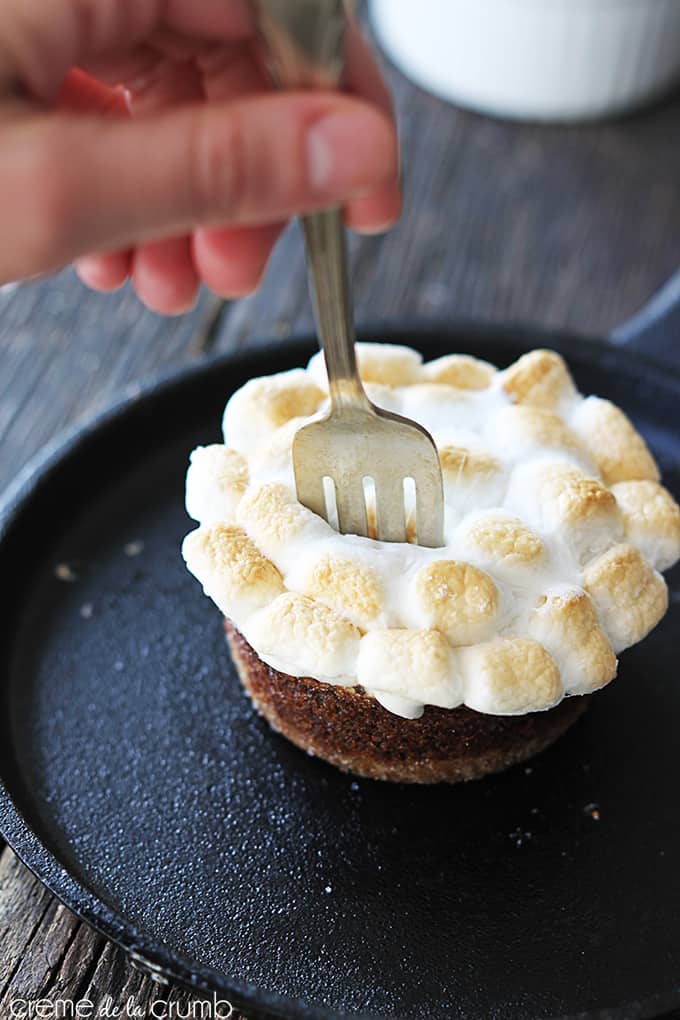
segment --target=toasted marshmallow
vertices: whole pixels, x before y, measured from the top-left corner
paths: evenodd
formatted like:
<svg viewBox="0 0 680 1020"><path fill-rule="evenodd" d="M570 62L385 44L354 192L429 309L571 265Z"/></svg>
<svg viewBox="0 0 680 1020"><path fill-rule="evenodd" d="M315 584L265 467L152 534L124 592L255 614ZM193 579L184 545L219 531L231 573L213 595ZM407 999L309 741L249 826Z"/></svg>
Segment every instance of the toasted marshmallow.
<svg viewBox="0 0 680 1020"><path fill-rule="evenodd" d="M623 522L614 496L602 483L565 462L545 461L538 459L518 466L512 474L506 504L540 530L554 534L573 550L581 564L596 556L623 537Z"/></svg>
<svg viewBox="0 0 680 1020"><path fill-rule="evenodd" d="M654 480L620 482L611 487L623 516L626 540L637 547L656 570L664 570L673 565L680 557L680 508L668 491Z"/></svg>
<svg viewBox="0 0 680 1020"><path fill-rule="evenodd" d="M382 583L378 573L368 565L346 557L327 554L320 559L313 562L304 580L304 593L335 610L363 629L367 629L378 620L385 608L385 601Z"/></svg>
<svg viewBox="0 0 680 1020"><path fill-rule="evenodd" d="M538 349L524 355L502 373L503 388L515 403L535 406L554 410L578 395L568 369L562 357L554 351Z"/></svg>
<svg viewBox="0 0 680 1020"><path fill-rule="evenodd" d="M515 462L523 460L538 451L543 453L553 451L565 454L591 470L595 466L580 440L568 427L560 416L544 408L521 404L503 407L488 420L487 433L493 440L495 449L505 457Z"/></svg>
<svg viewBox="0 0 680 1020"><path fill-rule="evenodd" d="M289 475L292 480L292 447L295 434L309 419L305 417L294 417L271 433L260 443L256 447L249 458L253 476L272 475Z"/></svg>
<svg viewBox="0 0 680 1020"><path fill-rule="evenodd" d="M443 635L437 630L384 629L371 631L363 637L360 644L357 671L358 682L373 693L387 693L413 698L415 691L419 705L428 704L451 709L462 703L462 684L460 676L454 667L453 652Z"/></svg>
<svg viewBox="0 0 680 1020"><path fill-rule="evenodd" d="M597 464L604 480L607 485L629 480L659 480L659 470L644 440L621 409L607 400L592 396L580 401L574 412L570 423Z"/></svg>
<svg viewBox="0 0 680 1020"><path fill-rule="evenodd" d="M518 518L498 511L492 510L471 515L464 519L459 528L459 535L465 546L481 557L486 564L496 567L505 567L512 571L519 567L533 567L542 562L546 553L545 546L539 535Z"/></svg>
<svg viewBox="0 0 680 1020"><path fill-rule="evenodd" d="M615 499L610 491L596 479L562 465L557 465L543 471L540 484L541 499L546 501L546 513L549 518L553 518L561 524L576 525L592 519L607 518L610 525L620 521Z"/></svg>
<svg viewBox="0 0 680 1020"><path fill-rule="evenodd" d="M491 577L469 563L440 559L427 564L415 575L414 592L417 607L424 625L440 630L454 646L475 643L493 634L498 606L498 591Z"/></svg>
<svg viewBox="0 0 680 1020"><path fill-rule="evenodd" d="M559 667L564 688L567 694L588 694L606 685L615 677L617 669L617 659L611 646L599 625L596 612L590 597L582 589L563 587L548 591L539 600L529 619L528 635L547 649Z"/></svg>
<svg viewBox="0 0 680 1020"><path fill-rule="evenodd" d="M250 617L244 632L247 639L262 658L276 669L293 676L310 676L330 682L351 683L356 676L360 631L352 623L330 608L311 598L285 591L264 609Z"/></svg>
<svg viewBox="0 0 680 1020"><path fill-rule="evenodd" d="M514 715L549 709L559 702L563 694L559 669L548 651L536 641L524 638L499 639L461 649L459 653L463 670L466 705L480 712L501 715Z"/></svg>
<svg viewBox="0 0 680 1020"><path fill-rule="evenodd" d="M270 434L293 418L313 416L326 396L302 368L290 371L250 380L231 397L226 407L223 422L225 441L232 448L249 456Z"/></svg>
<svg viewBox="0 0 680 1020"><path fill-rule="evenodd" d="M474 451L467 448L458 446L446 445L439 449L440 461L445 482L457 484L462 483L468 485L479 481L484 485L490 479L498 475L502 468L498 459L489 453Z"/></svg>
<svg viewBox="0 0 680 1020"><path fill-rule="evenodd" d="M229 446L198 449L192 460L187 483L187 506L203 526L185 540L185 554L191 570L264 660L286 673L353 685L359 682L388 710L415 719L426 704L464 703L481 711L512 715L552 707L567 694L586 694L609 682L615 671L615 652L642 638L663 614L668 600L664 582L652 567L670 566L680 555L680 509L656 480L656 467L645 445L623 414L607 402L578 395L560 356L548 351L533 352L502 373L475 359L454 355L422 366L420 355L409 348L360 344L359 359L369 397L382 406L419 422L430 431L440 452L445 496L445 546L436 550L339 534L296 500L291 448L296 430L327 407L325 368L319 355L307 371L297 370L249 383L230 400L225 417ZM407 538L415 539L413 518L407 517ZM375 524L375 506L367 514Z"/></svg>
<svg viewBox="0 0 680 1020"><path fill-rule="evenodd" d="M237 507L247 487L249 474L247 461L241 454L222 445L215 445L197 448L192 452L186 480L186 508L190 517L203 524L214 522L228 522L234 520Z"/></svg>
<svg viewBox="0 0 680 1020"><path fill-rule="evenodd" d="M281 483L265 483L248 490L239 505L237 513L238 521L267 556L286 562L290 556L295 556L295 542L305 537L309 541L335 534L329 525L298 502L287 487Z"/></svg>
<svg viewBox="0 0 680 1020"><path fill-rule="evenodd" d="M620 543L598 559L588 565L583 574L583 585L596 604L602 625L616 653L643 639L664 615L668 605L668 590L662 576L650 566L634 546Z"/></svg>
<svg viewBox="0 0 680 1020"><path fill-rule="evenodd" d="M491 384L496 374L496 367L487 362L467 355L454 354L444 356L423 365L421 375L423 381L431 383L444 384L462 389L473 390L480 390L487 389Z"/></svg>
<svg viewBox="0 0 680 1020"><path fill-rule="evenodd" d="M488 414L488 408L484 392L465 390L443 384L418 382L400 391L400 413L424 426L430 433L438 446L454 443L458 445L459 436L465 440L475 434Z"/></svg>
<svg viewBox="0 0 680 1020"><path fill-rule="evenodd" d="M406 386L418 381L420 375L422 356L410 347L378 343L358 342L355 346L359 373L363 382L377 383L392 387ZM326 370L322 352L319 352L312 357L307 367L310 378L325 392L328 388Z"/></svg>
<svg viewBox="0 0 680 1020"><path fill-rule="evenodd" d="M243 530L232 525L212 524L202 526L185 537L182 552L188 568L202 584L205 592L229 618L241 621L248 618L253 612L269 604L284 591L282 576L273 563L264 556Z"/></svg>
<svg viewBox="0 0 680 1020"><path fill-rule="evenodd" d="M474 509L497 506L502 503L507 485L507 475L499 460L486 452L473 450L463 446L446 445L439 448L445 499L446 530L447 534L453 530L461 517Z"/></svg>

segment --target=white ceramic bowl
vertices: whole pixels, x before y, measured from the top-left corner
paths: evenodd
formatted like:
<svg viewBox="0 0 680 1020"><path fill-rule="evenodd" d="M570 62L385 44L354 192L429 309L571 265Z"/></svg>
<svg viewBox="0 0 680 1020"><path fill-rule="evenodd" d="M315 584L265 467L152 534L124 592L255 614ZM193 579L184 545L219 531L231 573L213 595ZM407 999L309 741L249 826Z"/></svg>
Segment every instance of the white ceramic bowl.
<svg viewBox="0 0 680 1020"><path fill-rule="evenodd" d="M371 15L377 38L393 62L417 84L452 102L498 116L535 120L582 120L625 112L668 90L680 77L680 0L371 0Z"/></svg>

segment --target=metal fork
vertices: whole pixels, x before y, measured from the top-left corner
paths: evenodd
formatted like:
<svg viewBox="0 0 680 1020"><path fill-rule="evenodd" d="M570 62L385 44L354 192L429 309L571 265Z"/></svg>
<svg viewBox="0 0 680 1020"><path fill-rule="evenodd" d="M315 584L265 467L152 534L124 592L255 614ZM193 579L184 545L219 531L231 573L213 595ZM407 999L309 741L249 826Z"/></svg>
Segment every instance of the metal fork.
<svg viewBox="0 0 680 1020"><path fill-rule="evenodd" d="M407 513L404 479L412 479L415 487L415 531L419 545L435 547L443 545L443 490L441 466L437 449L429 433L419 424L375 406L367 396L360 379L356 362L345 233L340 209L331 209L301 218L318 333L325 357L329 383L330 407L324 417L308 423L296 432L293 443L293 460L298 500L327 520L330 515L323 482L326 477L333 482L339 531L364 536L370 534L367 507L368 480L372 480L375 492L376 534L381 541L406 542ZM346 17L342 0L255 0L259 24L273 78L281 88L338 87L343 79Z"/></svg>

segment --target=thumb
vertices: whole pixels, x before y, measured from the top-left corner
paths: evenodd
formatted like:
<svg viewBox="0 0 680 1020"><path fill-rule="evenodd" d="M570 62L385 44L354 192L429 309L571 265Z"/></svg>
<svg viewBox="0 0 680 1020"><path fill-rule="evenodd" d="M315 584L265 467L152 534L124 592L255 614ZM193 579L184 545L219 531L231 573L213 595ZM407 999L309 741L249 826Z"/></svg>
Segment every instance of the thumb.
<svg viewBox="0 0 680 1020"><path fill-rule="evenodd" d="M393 127L385 115L364 101L331 93L264 94L226 103L184 107L135 119L61 113L16 115L3 124L3 159L0 168L0 216L13 245L0 251L0 280L52 270L87 252L123 247L159 237L180 235L199 225L255 224L285 220L292 214L350 200L374 191L397 177L397 151Z"/></svg>

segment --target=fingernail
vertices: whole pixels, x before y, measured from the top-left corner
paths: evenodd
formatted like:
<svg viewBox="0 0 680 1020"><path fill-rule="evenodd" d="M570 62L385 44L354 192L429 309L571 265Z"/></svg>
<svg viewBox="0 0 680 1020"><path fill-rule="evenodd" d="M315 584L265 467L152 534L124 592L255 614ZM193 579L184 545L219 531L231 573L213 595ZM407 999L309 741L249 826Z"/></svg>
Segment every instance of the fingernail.
<svg viewBox="0 0 680 1020"><path fill-rule="evenodd" d="M391 218L391 219L379 224L363 225L357 229L357 232L365 236L376 236L387 232L393 227L396 221L396 217Z"/></svg>
<svg viewBox="0 0 680 1020"><path fill-rule="evenodd" d="M397 156L394 132L386 118L377 110L365 106L359 109L331 113L313 124L307 132L307 169L310 188L321 197L349 199L368 194L396 174Z"/></svg>

